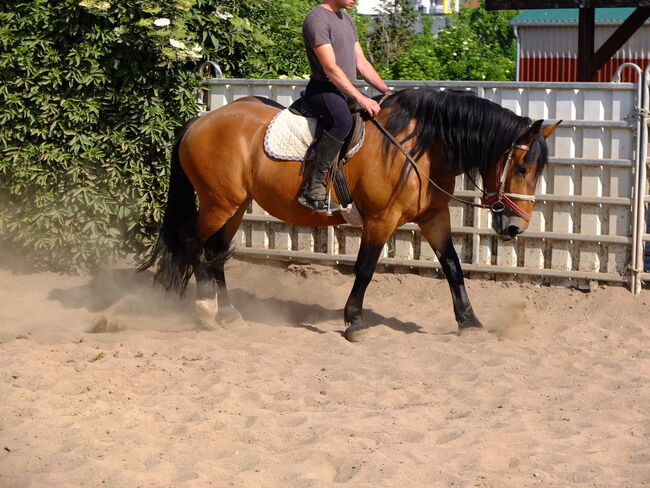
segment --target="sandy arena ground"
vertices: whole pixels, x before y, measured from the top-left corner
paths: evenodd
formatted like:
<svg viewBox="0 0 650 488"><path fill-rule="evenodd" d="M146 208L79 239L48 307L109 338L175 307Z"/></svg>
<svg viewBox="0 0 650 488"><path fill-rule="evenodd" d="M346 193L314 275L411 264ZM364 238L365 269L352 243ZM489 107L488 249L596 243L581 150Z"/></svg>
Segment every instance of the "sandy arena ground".
<svg viewBox="0 0 650 488"><path fill-rule="evenodd" d="M488 331L457 336L447 283L434 277L380 273L371 285L365 302L375 337L353 345L342 338L342 309L354 277L326 266L255 265L235 260L227 266L234 301L249 325L244 329L196 330L191 299L180 302L150 290L151 273L136 275L128 268L113 268L92 278L28 272L16 260L4 257L0 263L0 487L322 487L343 484L353 487L650 487L650 289L635 297L622 287L600 287L592 293L524 284L469 280L468 287L476 312Z"/></svg>

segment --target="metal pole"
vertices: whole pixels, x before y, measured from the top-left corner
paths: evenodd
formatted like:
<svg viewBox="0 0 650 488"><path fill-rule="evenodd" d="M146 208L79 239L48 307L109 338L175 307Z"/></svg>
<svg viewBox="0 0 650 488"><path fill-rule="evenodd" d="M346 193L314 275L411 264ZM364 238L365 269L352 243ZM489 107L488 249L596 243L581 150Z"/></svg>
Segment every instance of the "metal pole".
<svg viewBox="0 0 650 488"><path fill-rule="evenodd" d="M518 29L517 26L513 26L513 30L516 41L516 72L515 81L519 82L520 80L520 65L521 47L520 43L521 43L518 33Z"/></svg>
<svg viewBox="0 0 650 488"><path fill-rule="evenodd" d="M645 67L642 79L643 95L643 102L639 111L638 116L640 124L639 143L639 159L640 163L639 167L637 185L637 213L637 227L639 235L637 246L635 250L637 267L636 272L637 277L633 294L640 294L642 286L642 279L639 275L644 272L644 252L645 244L644 237L647 225L647 218L645 202L644 203L647 184L647 155L648 133L648 120L650 116L650 64Z"/></svg>
<svg viewBox="0 0 650 488"><path fill-rule="evenodd" d="M202 63L199 68L199 73L209 78L215 79L223 79L224 77L219 65L215 62L209 60ZM202 84L197 90L196 98L198 107L199 105L198 115L201 115L210 110L209 103L209 88Z"/></svg>
<svg viewBox="0 0 650 488"><path fill-rule="evenodd" d="M636 130L637 142L639 146L636 151L635 170L634 194L632 201L632 233L631 264L630 269L631 273L630 284L630 292L636 293L638 281L638 257L637 248L639 247L640 233L638 216L639 212L639 194L640 192L639 177L641 162L640 154L641 124L641 120L638 114L639 110L643 105L643 81L644 77L643 72L640 67L633 63L624 63L617 68L617 69L611 81L618 83L620 82L622 70L626 68L631 68L636 70L638 74L637 87L637 96L635 105Z"/></svg>

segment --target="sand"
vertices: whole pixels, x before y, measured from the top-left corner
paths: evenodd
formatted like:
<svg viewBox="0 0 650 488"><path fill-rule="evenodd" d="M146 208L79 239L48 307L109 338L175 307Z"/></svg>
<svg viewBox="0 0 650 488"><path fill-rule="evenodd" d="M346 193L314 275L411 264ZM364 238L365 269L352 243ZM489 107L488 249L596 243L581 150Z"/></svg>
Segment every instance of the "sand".
<svg viewBox="0 0 650 488"><path fill-rule="evenodd" d="M591 293L517 283L469 280L468 289L476 311L487 331L457 336L447 283L430 275L379 273L369 288L365 306L375 336L354 345L343 338L342 308L353 281L349 271L310 265L265 265L233 260L227 266L233 300L249 326L244 329L199 330L193 316L193 289L182 302L150 289L151 273L136 275L127 265L108 269L90 278L31 272L13 258L0 261L0 487L319 487L345 485L355 487L650 487L650 290L636 297L620 286L599 287Z"/></svg>

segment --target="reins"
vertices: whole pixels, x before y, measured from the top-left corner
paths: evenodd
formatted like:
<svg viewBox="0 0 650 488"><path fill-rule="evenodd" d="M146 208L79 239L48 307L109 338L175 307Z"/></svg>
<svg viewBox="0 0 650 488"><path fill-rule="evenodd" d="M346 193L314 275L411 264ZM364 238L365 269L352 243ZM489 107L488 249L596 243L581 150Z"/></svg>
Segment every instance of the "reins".
<svg viewBox="0 0 650 488"><path fill-rule="evenodd" d="M517 215L529 222L532 216L520 208L513 200L535 201L535 196L515 193L505 192L506 179L513 155L514 149L530 150L530 146L513 144L504 155L505 163L500 175L496 174L499 181L499 190L495 193L489 193L484 189L480 188L471 178L469 178L472 183L482 194L482 203L471 202L457 197L445 190L432 180L430 176L424 173L411 156L389 131L377 120L373 117L369 118L377 128L403 153L407 160L420 176L426 178L430 184L447 196L458 202L472 207L487 208L496 213L503 212L508 205ZM380 105L386 97L386 95L379 100Z"/></svg>
<svg viewBox="0 0 650 488"><path fill-rule="evenodd" d="M480 204L461 199L446 191L431 179L428 175L424 174L422 170L403 147L385 127L378 121L374 118L369 119L381 130L384 134L405 156L411 165L420 175L428 180L430 184L452 199L461 203L475 207L488 208L488 205Z"/></svg>

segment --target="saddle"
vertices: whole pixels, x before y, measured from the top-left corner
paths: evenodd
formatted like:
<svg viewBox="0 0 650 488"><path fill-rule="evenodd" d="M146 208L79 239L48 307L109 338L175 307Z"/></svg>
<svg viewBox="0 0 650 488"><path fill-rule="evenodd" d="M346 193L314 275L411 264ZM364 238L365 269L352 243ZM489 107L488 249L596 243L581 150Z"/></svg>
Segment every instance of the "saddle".
<svg viewBox="0 0 650 488"><path fill-rule="evenodd" d="M270 122L264 137L264 149L267 154L276 159L288 161L303 161L302 173L306 162L310 160L310 154L323 129L320 127L319 120L302 97L304 90L300 97L287 108L279 112ZM360 107L356 101L350 100L348 104L353 117L353 125L352 129L346 138L340 152L341 156L337 164L333 165L330 178L340 204L344 207L352 203L352 199L343 170L343 165L361 149L365 135L364 116Z"/></svg>
<svg viewBox="0 0 650 488"><path fill-rule="evenodd" d="M360 148L363 143L365 132L365 127L363 123L364 119L360 105L355 100L348 100L348 106L353 118L353 126L345 141L340 153L344 157L340 157L339 164L345 164ZM287 109L294 114L309 118L317 118L305 101L303 97L303 92L301 92L301 97L291 104ZM320 136L321 128L317 125L317 136Z"/></svg>

